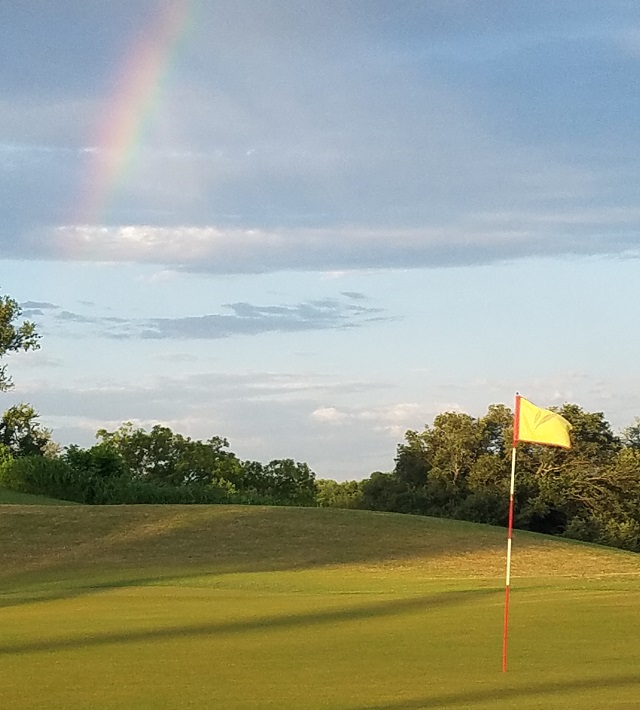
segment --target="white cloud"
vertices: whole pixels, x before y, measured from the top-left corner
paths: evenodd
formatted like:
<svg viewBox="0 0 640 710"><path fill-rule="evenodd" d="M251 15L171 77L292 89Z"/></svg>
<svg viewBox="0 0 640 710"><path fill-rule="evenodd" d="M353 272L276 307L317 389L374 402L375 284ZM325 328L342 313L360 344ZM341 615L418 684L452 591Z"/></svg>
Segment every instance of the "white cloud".
<svg viewBox="0 0 640 710"><path fill-rule="evenodd" d="M318 422L337 423L343 422L348 416L346 413L341 411L334 407L321 407L311 412L311 418Z"/></svg>
<svg viewBox="0 0 640 710"><path fill-rule="evenodd" d="M172 268L160 271L155 278L172 279L176 269L217 273L260 273L285 270L322 271L327 279L345 275L334 267L352 269L416 268L489 263L537 255L555 256L565 254L603 254L636 255L640 252L636 228L640 223L640 211L636 208L609 207L571 212L480 212L455 224L434 228L363 227L251 229L193 226L160 227L149 225L134 225L115 227L65 226L56 228L47 242L50 256L61 255L68 259L104 262L134 262L166 265ZM608 229L608 240L601 239L602 229Z"/></svg>
<svg viewBox="0 0 640 710"><path fill-rule="evenodd" d="M422 415L426 416L425 406L411 401L393 404L383 405L370 408L352 408L320 407L311 413L311 418L319 423L324 424L365 423L370 427L372 431L383 432L394 437L402 437L407 429L417 426L417 422L422 422Z"/></svg>

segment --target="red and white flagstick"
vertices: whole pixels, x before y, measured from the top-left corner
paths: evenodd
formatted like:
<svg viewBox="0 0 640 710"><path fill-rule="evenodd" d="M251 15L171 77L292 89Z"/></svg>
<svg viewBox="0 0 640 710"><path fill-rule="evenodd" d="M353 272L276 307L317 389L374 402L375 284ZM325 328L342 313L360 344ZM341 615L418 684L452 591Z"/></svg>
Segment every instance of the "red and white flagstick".
<svg viewBox="0 0 640 710"><path fill-rule="evenodd" d="M520 395L516 393L516 400L514 422L512 456L510 487L510 495L508 521L507 555L506 572L505 604L504 611L503 645L502 662L502 671L506 673L507 667L507 654L508 630L510 580L514 509L515 475L516 453L516 447L518 439L519 427L520 405Z"/></svg>

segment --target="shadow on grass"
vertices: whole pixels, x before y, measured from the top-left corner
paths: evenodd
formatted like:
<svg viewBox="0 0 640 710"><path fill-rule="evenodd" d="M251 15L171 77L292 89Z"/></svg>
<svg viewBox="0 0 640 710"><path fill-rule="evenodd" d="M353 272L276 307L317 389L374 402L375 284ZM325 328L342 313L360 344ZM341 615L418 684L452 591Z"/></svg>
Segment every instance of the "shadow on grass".
<svg viewBox="0 0 640 710"><path fill-rule="evenodd" d="M300 570L327 565L401 563L420 557L432 560L453 555L474 555L495 550L501 575L503 536L500 530L457 522L378 513L332 509L304 509L249 506L72 506L67 508L14 508L0 518L3 580L9 583L26 572L89 568L105 564L142 567L175 566L180 563L214 567L217 573Z"/></svg>
<svg viewBox="0 0 640 710"><path fill-rule="evenodd" d="M14 591L0 593L0 609L38 603L73 599L85 597L113 590L158 585L169 585L173 582L181 583L190 579L199 579L209 574L205 569L191 573L178 573L174 574L142 576L104 581L94 580L83 582L76 579L60 580L58 587L50 590L43 589L41 585L33 591L23 588L19 588ZM69 586L64 586L65 582L69 582Z"/></svg>
<svg viewBox="0 0 640 710"><path fill-rule="evenodd" d="M439 607L460 605L471 599L496 593L495 590L478 589L444 593L361 605L352 607L269 617L263 617L205 624L176 626L158 629L148 629L90 634L60 639L32 640L0 646L0 656L5 655L83 649L114 644L147 642L203 636L224 636L255 631L275 630L372 619Z"/></svg>
<svg viewBox="0 0 640 710"><path fill-rule="evenodd" d="M465 522L357 510L213 505L207 506L76 506L64 507L4 506L0 518L0 587L6 598L0 605L15 605L17 596L26 600L69 598L102 589L152 583L160 570L164 572L156 581L231 573L297 571L349 565L376 567L387 565L397 573L418 573L424 576L502 578L504 573L504 530ZM596 561L578 554L567 555L560 542L529 535L518 541L518 573L524 575L561 568L564 574L601 574L607 570L640 572L637 557L619 558L612 550L599 552L584 548ZM541 561L536 554L526 556L527 549L537 551L542 544L555 551ZM118 583L117 576L133 575L139 579ZM116 577L116 583L99 584L109 573ZM74 587L80 591L59 591L61 587Z"/></svg>
<svg viewBox="0 0 640 710"><path fill-rule="evenodd" d="M428 697L395 703L370 705L353 707L352 710L431 710L444 709L470 703L487 703L484 707L499 701L523 699L531 696L560 694L570 691L582 691L621 688L640 685L640 674L560 681L536 682L534 684L516 687L496 687L435 695Z"/></svg>

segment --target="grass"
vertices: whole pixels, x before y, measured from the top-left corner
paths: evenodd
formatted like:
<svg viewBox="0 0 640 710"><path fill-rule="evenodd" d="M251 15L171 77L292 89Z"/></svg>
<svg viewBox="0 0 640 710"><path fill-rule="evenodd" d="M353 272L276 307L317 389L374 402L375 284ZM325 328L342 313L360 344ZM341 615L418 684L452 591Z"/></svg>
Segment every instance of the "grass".
<svg viewBox="0 0 640 710"><path fill-rule="evenodd" d="M0 488L0 505L4 505L8 504L15 505L75 505L75 503L31 494L12 491L4 488Z"/></svg>
<svg viewBox="0 0 640 710"><path fill-rule="evenodd" d="M505 530L466 523L360 511L218 506L26 507L0 505L0 693L7 708L167 708L393 710L569 707L587 710L637 707L640 677L637 667L637 640L640 636L640 559L637 555L517 532L514 539L508 674L500 673L504 582Z"/></svg>

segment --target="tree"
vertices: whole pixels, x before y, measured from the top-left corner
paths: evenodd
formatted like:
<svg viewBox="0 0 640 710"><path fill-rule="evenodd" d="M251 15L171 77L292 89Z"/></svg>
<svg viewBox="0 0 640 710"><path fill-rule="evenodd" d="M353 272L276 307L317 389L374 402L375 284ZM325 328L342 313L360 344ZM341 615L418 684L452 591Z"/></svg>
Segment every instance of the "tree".
<svg viewBox="0 0 640 710"><path fill-rule="evenodd" d="M0 296L0 360L8 353L22 351L34 350L39 348L38 340L40 336L36 333L34 324L26 320L17 325L16 321L20 318L22 312L17 302L8 296ZM7 391L12 385L12 381L6 370L6 365L1 365L0 370L0 391Z"/></svg>
<svg viewBox="0 0 640 710"><path fill-rule="evenodd" d="M640 417L636 417L634 424L624 429L621 438L624 446L640 452Z"/></svg>
<svg viewBox="0 0 640 710"><path fill-rule="evenodd" d="M521 443L518 447L515 517L516 527L554 535L561 535L640 551L640 418L617 437L601 412L590 413L575 404L567 403L556 410L572 424L570 449ZM361 483L361 505L366 508L465 519L477 522L506 525L507 517L514 414L506 405L491 405L486 415L477 419L463 413L447 412L438 415L422 432L407 431L404 442L398 446L395 470L389 474L376 473Z"/></svg>
<svg viewBox="0 0 640 710"><path fill-rule="evenodd" d="M483 440L483 431L479 424L478 420L465 413L453 412L446 412L435 416L433 428L429 430L427 438L431 467L455 484L462 480L466 479L475 461L482 452Z"/></svg>
<svg viewBox="0 0 640 710"><path fill-rule="evenodd" d="M276 459L268 463L264 468L266 477L272 481L272 489L275 501L293 505L315 505L317 490L314 473L306 463L296 462L292 459Z"/></svg>
<svg viewBox="0 0 640 710"><path fill-rule="evenodd" d="M264 465L256 461L246 461L242 463L239 477L237 481L237 489L243 492L256 494L273 503L289 505L311 505L315 504L318 491L314 473L306 463L300 463L290 459L276 459Z"/></svg>
<svg viewBox="0 0 640 710"><path fill-rule="evenodd" d="M513 433L513 413L511 409L505 405L501 404L493 404L488 407L488 413L477 421L482 433L483 443L483 447L489 453L500 456L511 456Z"/></svg>
<svg viewBox="0 0 640 710"><path fill-rule="evenodd" d="M411 489L407 484L393 473L375 471L371 474L369 478L364 480L361 485L361 499L363 508L376 511L410 513L416 513L416 494L415 489Z"/></svg>
<svg viewBox="0 0 640 710"><path fill-rule="evenodd" d="M0 443L7 447L15 457L38 455L55 456L60 448L51 440L51 431L38 423L39 416L30 404L21 403L10 408L3 414L0 420Z"/></svg>
<svg viewBox="0 0 640 710"><path fill-rule="evenodd" d="M168 427L155 425L149 433L142 428L135 428L131 422L127 422L114 432L109 432L103 429L99 430L96 435L101 442L116 451L122 458L132 475L143 480L174 485L195 484L205 484L217 481L234 481L240 471L240 464L234 453L223 450L228 446L227 440L219 437L213 437L205 442L194 440L174 432Z"/></svg>
<svg viewBox="0 0 640 710"><path fill-rule="evenodd" d="M405 442L397 447L397 455L395 459L394 475L396 479L409 488L423 487L426 483L430 467L429 456L428 427L423 433L412 430L408 430L405 434Z"/></svg>
<svg viewBox="0 0 640 710"><path fill-rule="evenodd" d="M362 495L361 486L361 482L355 480L339 482L329 479L320 479L316 481L318 493L316 498L317 502L320 507L349 508L353 509L361 507L361 501Z"/></svg>
<svg viewBox="0 0 640 710"><path fill-rule="evenodd" d="M129 473L122 456L112 447L104 443L99 443L88 449L82 449L76 445L69 446L62 457L72 468L90 478L104 480L123 477Z"/></svg>
<svg viewBox="0 0 640 710"><path fill-rule="evenodd" d="M620 439L613 432L610 425L606 420L603 412L586 412L579 406L575 404L565 404L557 411L572 424L572 428L570 433L572 446L570 450L571 459L576 458L586 459L600 463L608 463L617 455L621 447Z"/></svg>

